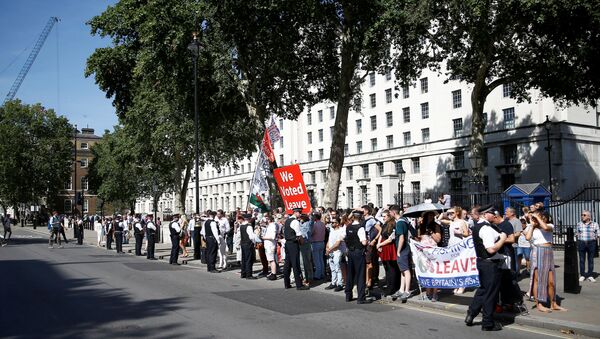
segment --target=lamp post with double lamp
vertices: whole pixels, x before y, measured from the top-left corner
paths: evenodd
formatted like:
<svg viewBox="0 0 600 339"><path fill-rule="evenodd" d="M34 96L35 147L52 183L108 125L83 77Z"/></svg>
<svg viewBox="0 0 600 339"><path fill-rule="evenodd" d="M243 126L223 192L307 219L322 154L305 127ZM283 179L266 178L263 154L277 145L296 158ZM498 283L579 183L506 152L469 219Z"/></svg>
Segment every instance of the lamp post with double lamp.
<svg viewBox="0 0 600 339"><path fill-rule="evenodd" d="M188 49L192 52L193 58L194 80L194 118L195 140L195 173L195 213L198 214L200 213L199 202L199 122L198 99L198 90L197 71L197 67L201 44L200 44L197 33L193 33L193 38L192 42L188 45Z"/></svg>
<svg viewBox="0 0 600 339"><path fill-rule="evenodd" d="M546 131L547 141L547 145L545 148L546 152L547 150L548 162L548 182L549 188L551 195L551 199L555 198L554 197L553 192L552 178L551 157L551 152L552 148L550 140L550 131L552 127L552 123L549 119L549 115L546 115L546 119L544 123L544 128Z"/></svg>
<svg viewBox="0 0 600 339"><path fill-rule="evenodd" d="M158 184L156 178L153 178L152 188L153 204L153 213L154 211L153 218L154 224L157 225L157 213L158 197L157 199L158 191ZM160 239L154 240L157 242L160 240L162 243L162 236L160 228L159 230L158 228L157 233L158 234Z"/></svg>
<svg viewBox="0 0 600 339"><path fill-rule="evenodd" d="M398 184L398 191L400 206L401 208L404 204L403 203L403 194L405 175L406 173L401 164L398 165L400 166L397 165L396 169L399 181Z"/></svg>
<svg viewBox="0 0 600 339"><path fill-rule="evenodd" d="M479 154L475 152L471 152L469 156L469 160L472 172L471 177L471 181L475 186L475 192L473 193L472 204L473 205L477 204L476 198L476 194L479 193L479 185L481 181L482 158Z"/></svg>

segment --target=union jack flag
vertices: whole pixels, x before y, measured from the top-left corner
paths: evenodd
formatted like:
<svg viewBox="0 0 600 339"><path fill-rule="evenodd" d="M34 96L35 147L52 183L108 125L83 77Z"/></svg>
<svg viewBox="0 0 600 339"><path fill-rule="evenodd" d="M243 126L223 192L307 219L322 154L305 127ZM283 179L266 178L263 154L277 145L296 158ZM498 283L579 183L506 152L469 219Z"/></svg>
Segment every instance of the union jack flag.
<svg viewBox="0 0 600 339"><path fill-rule="evenodd" d="M272 114L270 124L268 128L269 137L273 143L274 143L280 140L281 136L279 128L278 128L273 115Z"/></svg>

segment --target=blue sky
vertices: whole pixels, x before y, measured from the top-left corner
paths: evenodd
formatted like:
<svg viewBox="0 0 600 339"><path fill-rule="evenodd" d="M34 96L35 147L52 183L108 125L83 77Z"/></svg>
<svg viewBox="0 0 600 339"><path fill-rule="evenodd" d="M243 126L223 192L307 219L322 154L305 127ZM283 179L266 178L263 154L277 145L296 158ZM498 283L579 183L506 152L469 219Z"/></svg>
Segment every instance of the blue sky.
<svg viewBox="0 0 600 339"><path fill-rule="evenodd" d="M56 16L61 20L54 27L15 97L28 104L39 103L48 108L52 108L60 115L66 116L72 123L82 127L88 126L95 129L97 135L102 135L105 128L110 130L118 122L111 103L95 83L93 77L84 78L86 60L96 48L109 45L111 41L90 35L90 29L85 23L94 16L100 14L116 0L0 0L0 100L4 101L6 96L39 36L51 16Z"/></svg>

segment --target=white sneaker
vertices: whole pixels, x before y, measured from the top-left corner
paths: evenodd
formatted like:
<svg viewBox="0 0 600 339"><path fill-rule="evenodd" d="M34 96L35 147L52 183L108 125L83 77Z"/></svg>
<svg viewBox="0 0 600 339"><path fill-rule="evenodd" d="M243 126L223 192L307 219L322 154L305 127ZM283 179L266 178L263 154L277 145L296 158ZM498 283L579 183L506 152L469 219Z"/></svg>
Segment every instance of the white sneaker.
<svg viewBox="0 0 600 339"><path fill-rule="evenodd" d="M585 280L586 278L584 276L580 276L579 281L580 282L586 281Z"/></svg>
<svg viewBox="0 0 600 339"><path fill-rule="evenodd" d="M596 280L591 276L586 279L591 282L596 282Z"/></svg>

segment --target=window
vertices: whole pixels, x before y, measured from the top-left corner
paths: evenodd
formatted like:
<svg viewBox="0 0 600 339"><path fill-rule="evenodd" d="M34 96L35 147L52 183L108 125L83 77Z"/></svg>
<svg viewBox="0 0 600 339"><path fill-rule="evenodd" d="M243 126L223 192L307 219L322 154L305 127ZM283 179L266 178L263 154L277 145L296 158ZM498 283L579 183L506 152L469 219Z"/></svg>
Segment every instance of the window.
<svg viewBox="0 0 600 339"><path fill-rule="evenodd" d="M283 140L284 140L283 136L280 136L280 141L279 139L280 147L281 148L285 147L284 146L284 144Z"/></svg>
<svg viewBox="0 0 600 339"><path fill-rule="evenodd" d="M462 178L452 178L450 184L450 190L454 192L461 192L463 189L463 182Z"/></svg>
<svg viewBox="0 0 600 339"><path fill-rule="evenodd" d="M420 80L421 93L428 93L428 78L426 77L422 78Z"/></svg>
<svg viewBox="0 0 600 339"><path fill-rule="evenodd" d="M308 132L307 135L307 140L308 144L312 144L312 132Z"/></svg>
<svg viewBox="0 0 600 339"><path fill-rule="evenodd" d="M421 109L422 119L428 119L429 117L429 106L428 102L424 103L421 103Z"/></svg>
<svg viewBox="0 0 600 339"><path fill-rule="evenodd" d="M66 190L72 190L72 180L70 179L65 183L64 188Z"/></svg>
<svg viewBox="0 0 600 339"><path fill-rule="evenodd" d="M394 162L395 168L396 173L397 173L401 170L403 169L402 162L402 160L399 160Z"/></svg>
<svg viewBox="0 0 600 339"><path fill-rule="evenodd" d="M376 185L376 196L377 194L376 200L377 206L383 206L383 193L382 186L383 185L380 184Z"/></svg>
<svg viewBox="0 0 600 339"><path fill-rule="evenodd" d="M391 69L388 69L385 74L385 77L387 81L391 80L392 78L392 73Z"/></svg>
<svg viewBox="0 0 600 339"><path fill-rule="evenodd" d="M403 119L404 123L409 123L410 121L410 109L409 107L405 107L401 110L403 110Z"/></svg>
<svg viewBox="0 0 600 339"><path fill-rule="evenodd" d="M319 160L323 160L324 156L324 151L323 149L319 149L318 151L319 155Z"/></svg>
<svg viewBox="0 0 600 339"><path fill-rule="evenodd" d="M88 166L88 160L87 158L83 158L80 160L81 168L87 168Z"/></svg>
<svg viewBox="0 0 600 339"><path fill-rule="evenodd" d="M384 164L383 162L379 162L378 164L377 162L377 174L379 177L383 176L384 170Z"/></svg>
<svg viewBox="0 0 600 339"><path fill-rule="evenodd" d="M313 153L312 151L308 151L308 154L307 152L308 156L307 157L309 162L313 160Z"/></svg>
<svg viewBox="0 0 600 339"><path fill-rule="evenodd" d="M462 118L457 118L459 119L453 119L453 125L454 137L457 138L462 136L463 134L463 122Z"/></svg>
<svg viewBox="0 0 600 339"><path fill-rule="evenodd" d="M482 163L484 167L487 167L488 165L488 149L486 148L483 149L482 159Z"/></svg>
<svg viewBox="0 0 600 339"><path fill-rule="evenodd" d="M361 186L360 189L361 205L363 205L367 204L368 200L367 186Z"/></svg>
<svg viewBox="0 0 600 339"><path fill-rule="evenodd" d="M509 97L511 96L512 88L512 84L508 83L509 84L503 84L503 97Z"/></svg>
<svg viewBox="0 0 600 339"><path fill-rule="evenodd" d="M64 202L64 212L71 212L72 210L72 201L69 199L65 199Z"/></svg>
<svg viewBox="0 0 600 339"><path fill-rule="evenodd" d="M310 182L314 184L315 182L316 184L316 176L315 172L311 172L309 173L310 175Z"/></svg>
<svg viewBox="0 0 600 339"><path fill-rule="evenodd" d="M422 132L422 142L425 143L430 141L430 132L429 128L425 128L421 130Z"/></svg>
<svg viewBox="0 0 600 339"><path fill-rule="evenodd" d="M465 155L464 151L461 151L453 153L453 161L454 169L464 169L465 167Z"/></svg>
<svg viewBox="0 0 600 339"><path fill-rule="evenodd" d="M84 199L83 204L83 212L86 213L88 212L89 202L89 200L88 199Z"/></svg>
<svg viewBox="0 0 600 339"><path fill-rule="evenodd" d="M372 94L370 94L370 102L371 108L377 107L376 106L376 94L374 93Z"/></svg>
<svg viewBox="0 0 600 339"><path fill-rule="evenodd" d="M81 177L81 188L84 190L88 190L88 178L86 177Z"/></svg>
<svg viewBox="0 0 600 339"><path fill-rule="evenodd" d="M386 112L386 123L387 127L392 127L393 125L393 112L389 111L391 112Z"/></svg>
<svg viewBox="0 0 600 339"><path fill-rule="evenodd" d="M385 92L386 103L391 103L392 101L392 92L391 87L390 89L386 89Z"/></svg>
<svg viewBox="0 0 600 339"><path fill-rule="evenodd" d="M335 119L335 108L336 107L333 106L329 107L330 114L330 118L331 120Z"/></svg>
<svg viewBox="0 0 600 339"><path fill-rule="evenodd" d="M502 148L503 155L505 164L514 164L518 163L518 153L517 146L515 143L514 145L510 145L504 146Z"/></svg>
<svg viewBox="0 0 600 339"><path fill-rule="evenodd" d="M318 110L318 122L322 122L323 120L323 110Z"/></svg>
<svg viewBox="0 0 600 339"><path fill-rule="evenodd" d="M318 132L318 138L319 142L323 142L323 129L319 129Z"/></svg>
<svg viewBox="0 0 600 339"><path fill-rule="evenodd" d="M511 128L515 128L515 115L514 108L509 108L507 109L503 109L504 123L504 128L507 129Z"/></svg>
<svg viewBox="0 0 600 339"><path fill-rule="evenodd" d="M344 147L344 155L347 156L349 155L349 148L348 144L345 144Z"/></svg>
<svg viewBox="0 0 600 339"><path fill-rule="evenodd" d="M456 91L452 91L452 94L453 108L458 108L462 107L462 101L461 90L454 90Z"/></svg>
<svg viewBox="0 0 600 339"><path fill-rule="evenodd" d="M411 159L412 165L412 170L413 174L419 174L420 172L420 158L413 158Z"/></svg>
<svg viewBox="0 0 600 339"><path fill-rule="evenodd" d="M409 89L408 84L407 86L403 86L402 90L403 94L403 97L404 99L409 98Z"/></svg>
<svg viewBox="0 0 600 339"><path fill-rule="evenodd" d="M80 144L80 148L83 149L88 149L89 147L87 142L81 142Z"/></svg>
<svg viewBox="0 0 600 339"><path fill-rule="evenodd" d="M488 113L484 112L482 116L483 123L484 129L486 128L488 121Z"/></svg>
<svg viewBox="0 0 600 339"><path fill-rule="evenodd" d="M372 138L371 141L371 150L373 151L377 151L377 138Z"/></svg>
<svg viewBox="0 0 600 339"><path fill-rule="evenodd" d="M365 165L361 165L362 171L362 178L367 179L369 178L369 165L367 164Z"/></svg>
<svg viewBox="0 0 600 339"><path fill-rule="evenodd" d="M358 119L360 120L356 120L356 134L361 134L362 132L362 120Z"/></svg>
<svg viewBox="0 0 600 339"><path fill-rule="evenodd" d="M330 126L330 136L331 140L333 140L334 132L334 126Z"/></svg>
<svg viewBox="0 0 600 339"><path fill-rule="evenodd" d="M283 123L284 123L283 119L279 119L279 129L282 130L283 130Z"/></svg>
<svg viewBox="0 0 600 339"><path fill-rule="evenodd" d="M371 129L372 131L377 129L377 116L375 115L370 117Z"/></svg>
<svg viewBox="0 0 600 339"><path fill-rule="evenodd" d="M387 148L390 149L394 147L394 142L393 135L388 135L387 137L386 135Z"/></svg>
<svg viewBox="0 0 600 339"><path fill-rule="evenodd" d="M357 154L361 154L362 152L362 141L358 141L357 143L356 141Z"/></svg>
<svg viewBox="0 0 600 339"><path fill-rule="evenodd" d="M353 180L353 167L347 167L346 169L347 175L347 179L349 180Z"/></svg>
<svg viewBox="0 0 600 339"><path fill-rule="evenodd" d="M420 189L420 182L418 181L413 181L412 183L411 181L411 186L413 195L416 196L420 195L421 190Z"/></svg>
<svg viewBox="0 0 600 339"><path fill-rule="evenodd" d="M347 187L347 199L348 207L350 207L350 208L354 207L353 196L353 187Z"/></svg>
<svg viewBox="0 0 600 339"><path fill-rule="evenodd" d="M312 115L311 113L307 113L307 121L308 125L311 125L312 123Z"/></svg>
<svg viewBox="0 0 600 339"><path fill-rule="evenodd" d="M371 87L375 86L376 80L374 71L373 73L372 71L369 75L369 79L370 85Z"/></svg>
<svg viewBox="0 0 600 339"><path fill-rule="evenodd" d="M284 155L280 155L279 158L279 163L282 167L284 164Z"/></svg>
<svg viewBox="0 0 600 339"><path fill-rule="evenodd" d="M404 140L404 144L405 146L409 146L411 143L411 132L404 132L403 134Z"/></svg>

